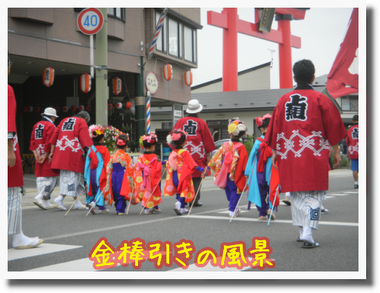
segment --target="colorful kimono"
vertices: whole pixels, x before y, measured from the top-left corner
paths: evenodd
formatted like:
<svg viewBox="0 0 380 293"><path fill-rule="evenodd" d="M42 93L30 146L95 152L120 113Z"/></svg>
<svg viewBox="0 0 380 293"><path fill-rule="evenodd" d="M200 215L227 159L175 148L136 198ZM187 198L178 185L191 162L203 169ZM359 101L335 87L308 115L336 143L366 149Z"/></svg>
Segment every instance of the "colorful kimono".
<svg viewBox="0 0 380 293"><path fill-rule="evenodd" d="M84 174L85 157L83 157L85 147L89 147L93 145L93 143L89 133L88 127L84 119L77 117L69 117L62 120L55 130L50 140L50 144L55 145L54 153L51 168L59 170L65 170Z"/></svg>
<svg viewBox="0 0 380 293"><path fill-rule="evenodd" d="M122 150L118 149L112 156L107 166L107 182L105 187L103 191L106 197L110 199L110 205L114 200L115 202L116 213L125 213L126 201L130 201L133 197L134 187L133 179L134 173L134 165L130 156ZM123 192L121 192L122 188L123 182L125 182Z"/></svg>
<svg viewBox="0 0 380 293"><path fill-rule="evenodd" d="M87 196L86 201L88 205L91 201L95 201L97 206L103 207L105 202L110 200L109 198L105 198L103 191L106 185L107 180L106 177L106 168L109 161L110 157L108 149L104 146L100 145L96 146L92 145L87 154L85 165L84 178L87 183Z"/></svg>
<svg viewBox="0 0 380 293"><path fill-rule="evenodd" d="M164 192L164 196L172 196L178 194L178 197L183 198L186 203L191 202L195 195L194 185L192 179L192 174L196 171L197 165L193 159L189 152L182 148L180 149L174 149L169 156L167 164L167 171L168 171L165 183Z"/></svg>
<svg viewBox="0 0 380 293"><path fill-rule="evenodd" d="M233 141L228 141L221 146L211 159L208 165L214 172L214 184L219 187L225 189L226 195L229 202L229 210L234 211L246 184L246 178L244 175L244 171L248 158L248 156L245 147L242 143Z"/></svg>
<svg viewBox="0 0 380 293"><path fill-rule="evenodd" d="M138 158L135 168L134 180L135 186L135 196L136 200L141 201L144 207L150 209L158 205L162 202L161 195L161 188L160 181L161 177L162 163L157 161L157 156L153 153L145 153Z"/></svg>

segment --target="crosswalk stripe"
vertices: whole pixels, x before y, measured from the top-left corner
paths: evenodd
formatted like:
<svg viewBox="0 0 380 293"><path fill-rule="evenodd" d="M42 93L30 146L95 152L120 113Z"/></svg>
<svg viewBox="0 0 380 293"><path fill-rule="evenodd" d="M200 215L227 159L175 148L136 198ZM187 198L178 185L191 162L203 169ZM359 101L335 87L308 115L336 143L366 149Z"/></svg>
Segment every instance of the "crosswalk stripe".
<svg viewBox="0 0 380 293"><path fill-rule="evenodd" d="M56 244L46 243L42 243L42 244L35 248L29 249L25 249L21 250L10 248L12 249L8 249L8 261L12 261L20 259L42 255L59 252L69 250L75 249L83 247L83 246L66 245Z"/></svg>

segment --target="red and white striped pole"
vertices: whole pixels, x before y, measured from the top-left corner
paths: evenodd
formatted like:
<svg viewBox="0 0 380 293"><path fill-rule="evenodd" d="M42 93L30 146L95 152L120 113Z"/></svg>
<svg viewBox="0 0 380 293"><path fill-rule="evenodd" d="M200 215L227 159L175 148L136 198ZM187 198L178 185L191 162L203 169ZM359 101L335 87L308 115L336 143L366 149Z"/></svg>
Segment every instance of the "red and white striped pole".
<svg viewBox="0 0 380 293"><path fill-rule="evenodd" d="M156 31L153 40L152 40L148 55L148 60L152 60L151 59L153 52L155 46L159 35L162 28L163 23L167 12L167 8L165 8L161 14L160 18L157 24Z"/></svg>

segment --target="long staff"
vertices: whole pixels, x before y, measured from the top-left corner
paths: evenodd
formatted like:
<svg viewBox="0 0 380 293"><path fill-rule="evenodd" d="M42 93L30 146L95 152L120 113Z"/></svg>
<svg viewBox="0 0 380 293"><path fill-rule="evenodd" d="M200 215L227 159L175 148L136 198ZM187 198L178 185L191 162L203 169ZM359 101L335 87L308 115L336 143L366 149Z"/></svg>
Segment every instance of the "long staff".
<svg viewBox="0 0 380 293"><path fill-rule="evenodd" d="M195 202L202 184L203 180L204 180L205 176L204 176L208 169L208 167L205 167L205 169L202 175L202 179L200 183L197 191L192 202L192 204L188 212L187 217L188 217Z"/></svg>
<svg viewBox="0 0 380 293"><path fill-rule="evenodd" d="M162 179L164 174L165 174L166 170L166 169L165 167L164 171L163 171L159 181L156 185L152 192L151 193L150 197L149 197L147 202L149 202L150 199L159 185ZM141 214L144 209L145 207L146 209L145 204L142 209L143 210L141 210L139 215L141 215Z"/></svg>
<svg viewBox="0 0 380 293"><path fill-rule="evenodd" d="M79 199L80 197L83 193L83 191L87 188L85 187L84 187L80 194L79 194L74 202L66 213L65 216L69 213L72 208Z"/></svg>
<svg viewBox="0 0 380 293"><path fill-rule="evenodd" d="M237 210L241 199L244 192L245 192L246 188L248 185L248 179L247 181L239 198L238 203L237 203L233 213L230 219L230 223L231 222L235 214L236 210Z"/></svg>
<svg viewBox="0 0 380 293"><path fill-rule="evenodd" d="M270 215L268 222L268 227L270 224L270 222L274 208L274 205L276 201L277 196L279 193L280 184L279 184L276 189L276 193L273 204L272 203L272 207Z"/></svg>
<svg viewBox="0 0 380 293"><path fill-rule="evenodd" d="M88 216L90 212L91 212L93 208L95 208L97 203L102 196L104 198L103 192L100 193L102 194L100 194L95 202L96 203L92 206L91 207L87 214L85 215Z"/></svg>

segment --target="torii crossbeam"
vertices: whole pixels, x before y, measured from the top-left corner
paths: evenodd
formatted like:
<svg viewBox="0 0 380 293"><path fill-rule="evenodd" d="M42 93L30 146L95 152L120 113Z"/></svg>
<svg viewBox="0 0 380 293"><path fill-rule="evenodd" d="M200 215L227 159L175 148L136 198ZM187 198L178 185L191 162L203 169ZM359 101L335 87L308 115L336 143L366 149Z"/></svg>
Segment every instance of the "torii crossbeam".
<svg viewBox="0 0 380 293"><path fill-rule="evenodd" d="M219 13L212 11L207 11L207 24L223 28L223 91L238 91L238 65L237 34L241 33L255 37L278 43L279 47L280 88L293 88L291 48L301 48L301 38L291 35L290 28L290 21L294 19L304 19L306 13L305 9L287 8L275 8L276 19L278 22L278 30L272 30L268 33L259 31L259 23L252 23L239 19L237 12L237 8L223 8L223 12ZM256 8L255 13L256 21L258 18L258 10Z"/></svg>

